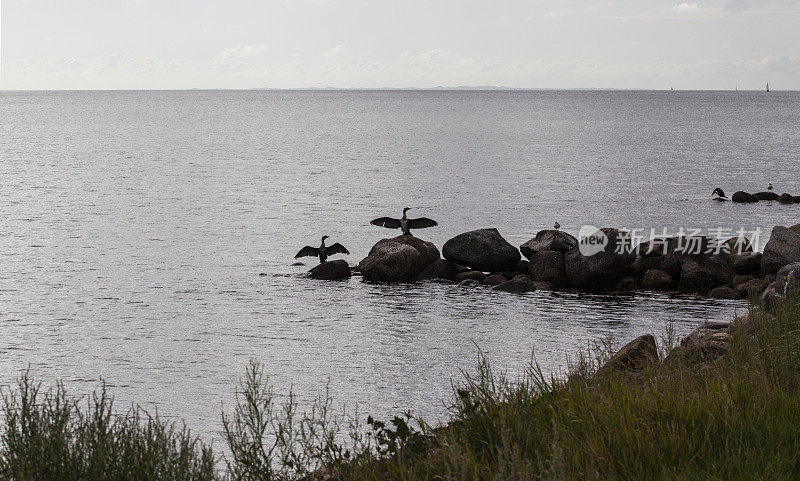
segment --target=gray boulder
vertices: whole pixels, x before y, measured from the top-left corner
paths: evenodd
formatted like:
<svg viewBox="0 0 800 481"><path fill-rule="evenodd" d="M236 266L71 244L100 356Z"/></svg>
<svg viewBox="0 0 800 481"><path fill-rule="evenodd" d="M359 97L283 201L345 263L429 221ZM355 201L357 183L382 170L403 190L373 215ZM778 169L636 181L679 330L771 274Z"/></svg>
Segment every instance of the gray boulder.
<svg viewBox="0 0 800 481"><path fill-rule="evenodd" d="M724 260L722 256L714 256L706 259L703 265L704 270L710 274L717 282L718 284L725 285L731 285L734 277L736 273L732 267Z"/></svg>
<svg viewBox="0 0 800 481"><path fill-rule="evenodd" d="M760 201L757 197L751 194L741 191L737 191L731 196L731 200L736 203L754 203Z"/></svg>
<svg viewBox="0 0 800 481"><path fill-rule="evenodd" d="M678 292L689 293L695 293L706 294L717 285L716 279L704 269L702 265L693 259L686 259L683 264L678 287Z"/></svg>
<svg viewBox="0 0 800 481"><path fill-rule="evenodd" d="M462 272L456 275L455 280L457 282L461 282L469 279L474 280L482 284L486 276L482 271L477 271L474 270Z"/></svg>
<svg viewBox="0 0 800 481"><path fill-rule="evenodd" d="M762 293L769 283L764 279L755 278L742 284L736 285L736 288L739 292L741 297L753 298L758 296Z"/></svg>
<svg viewBox="0 0 800 481"><path fill-rule="evenodd" d="M567 285L567 279L565 270L564 257L561 252L553 250L531 252L528 272L531 278L535 281L541 281L548 282L556 286L563 286Z"/></svg>
<svg viewBox="0 0 800 481"><path fill-rule="evenodd" d="M520 252L503 238L496 228L476 230L460 234L445 243L442 250L444 258L456 264L468 266L477 270L495 272L510 270L514 270L521 259Z"/></svg>
<svg viewBox="0 0 800 481"><path fill-rule="evenodd" d="M742 273L758 272L760 268L762 260L762 253L754 253L737 254L733 254L729 256L728 261L729 265L737 272Z"/></svg>
<svg viewBox="0 0 800 481"><path fill-rule="evenodd" d="M776 284L775 288L777 293L783 296L787 296L792 291L800 290L800 262L796 262L782 267L777 274Z"/></svg>
<svg viewBox="0 0 800 481"><path fill-rule="evenodd" d="M418 276L418 280L428 280L437 279L454 280L458 272L458 268L452 263L444 259L438 259L426 267Z"/></svg>
<svg viewBox="0 0 800 481"><path fill-rule="evenodd" d="M525 257L530 259L533 254L544 251L557 251L563 254L570 250L578 247L578 240L568 233L558 230L543 230L538 232L534 238L521 245L520 250Z"/></svg>
<svg viewBox="0 0 800 481"><path fill-rule="evenodd" d="M371 250L368 256L359 263L358 268L365 280L376 282L413 282L426 266L422 256L417 249L409 245L393 242L382 242Z"/></svg>
<svg viewBox="0 0 800 481"><path fill-rule="evenodd" d="M425 268L440 258L439 249L431 242L425 241L412 235L401 235L393 238L382 239L375 244L369 254L372 255L373 251L381 245L388 243L397 243L410 246L417 250L421 256Z"/></svg>
<svg viewBox="0 0 800 481"><path fill-rule="evenodd" d="M777 226L773 228L770 238L764 248L760 271L762 275L776 273L783 266L796 262L800 262L800 224L791 227Z"/></svg>
<svg viewBox="0 0 800 481"><path fill-rule="evenodd" d="M601 291L613 289L622 278L629 275L635 257L631 252L630 239L622 232L612 228L605 228L601 230L608 240L603 250L590 256L583 255L579 249L573 249L564 255L565 268L568 286L576 288Z"/></svg>
<svg viewBox="0 0 800 481"><path fill-rule="evenodd" d="M493 290L497 291L520 294L537 290L532 280L527 276L521 275L494 287Z"/></svg>
<svg viewBox="0 0 800 481"><path fill-rule="evenodd" d="M723 254L732 255L750 253L754 252L752 246L748 238L744 237L734 237L723 242L720 247Z"/></svg>
<svg viewBox="0 0 800 481"><path fill-rule="evenodd" d="M504 283L509 280L505 276L498 274L493 274L486 276L484 280L483 279L483 284L489 286L495 286Z"/></svg>
<svg viewBox="0 0 800 481"><path fill-rule="evenodd" d="M740 292L736 289L726 286L721 286L713 289L709 292L708 296L714 299L739 299L741 296Z"/></svg>
<svg viewBox="0 0 800 481"><path fill-rule="evenodd" d="M341 259L322 263L311 269L307 274L310 278L324 280L340 280L349 279L351 276L351 270L347 261Z"/></svg>
<svg viewBox="0 0 800 481"><path fill-rule="evenodd" d="M651 269L646 272L642 278L641 287L646 290L668 290L672 288L673 283L673 279L670 274L663 270Z"/></svg>
<svg viewBox="0 0 800 481"><path fill-rule="evenodd" d="M758 192L752 195L758 200L769 201L773 201L778 199L779 197L780 196L776 193L772 192Z"/></svg>
<svg viewBox="0 0 800 481"><path fill-rule="evenodd" d="M638 337L624 346L616 353L598 370L597 375L600 376L606 375L612 372L618 372L637 373L643 371L649 366L658 362L658 351L654 337L649 334Z"/></svg>

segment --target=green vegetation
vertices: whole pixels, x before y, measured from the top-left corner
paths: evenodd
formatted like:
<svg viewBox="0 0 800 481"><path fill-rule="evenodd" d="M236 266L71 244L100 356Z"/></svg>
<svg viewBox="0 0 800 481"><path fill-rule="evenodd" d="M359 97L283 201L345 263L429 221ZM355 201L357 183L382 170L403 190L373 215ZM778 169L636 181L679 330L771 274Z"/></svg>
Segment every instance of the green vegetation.
<svg viewBox="0 0 800 481"><path fill-rule="evenodd" d="M728 347L722 356L699 356L690 350L672 347L671 334L665 340L659 361L636 373L604 370L603 375L594 375L611 351L605 348L576 360L567 379L547 379L534 364L523 378L513 381L494 373L485 359L455 389L449 424L434 428L403 414L384 423L368 417L366 424L359 424L359 416L334 412L329 396L322 396L309 411L301 413L293 396L277 405L259 364L252 364L238 389L238 402L233 412L223 417L227 453L215 459L210 450L187 432L136 409L121 417L110 416L111 404L104 391L92 397L83 410L59 388L43 395L25 375L16 389L4 396L5 425L0 446L0 477L17 480L148 480L152 479L305 480L596 480L717 480L744 479L763 480L800 479L800 295L776 305L776 317L751 329L731 328Z"/></svg>

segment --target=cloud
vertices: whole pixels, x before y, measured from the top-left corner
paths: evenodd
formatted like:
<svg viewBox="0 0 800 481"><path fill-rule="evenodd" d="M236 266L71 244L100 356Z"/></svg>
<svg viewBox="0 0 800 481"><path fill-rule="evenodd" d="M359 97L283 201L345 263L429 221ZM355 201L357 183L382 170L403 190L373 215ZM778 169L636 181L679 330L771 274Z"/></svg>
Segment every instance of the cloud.
<svg viewBox="0 0 800 481"><path fill-rule="evenodd" d="M672 7L671 10L675 12L683 13L692 12L690 13L698 12L702 7L697 3L685 3L685 2L678 5Z"/></svg>
<svg viewBox="0 0 800 481"><path fill-rule="evenodd" d="M344 53L347 51L347 47L343 45L339 44L340 45L337 45L331 49L323 52L321 54L326 57L334 57Z"/></svg>
<svg viewBox="0 0 800 481"><path fill-rule="evenodd" d="M223 59L227 59L246 58L255 56L265 51L267 47L263 44L256 45L238 45L235 47L224 50L219 56Z"/></svg>

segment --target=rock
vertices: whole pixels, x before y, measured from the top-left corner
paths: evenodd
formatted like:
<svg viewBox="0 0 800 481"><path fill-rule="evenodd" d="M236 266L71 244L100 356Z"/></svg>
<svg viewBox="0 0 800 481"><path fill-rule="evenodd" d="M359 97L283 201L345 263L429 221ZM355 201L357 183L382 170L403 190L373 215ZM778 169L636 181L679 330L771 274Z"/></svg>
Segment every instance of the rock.
<svg viewBox="0 0 800 481"><path fill-rule="evenodd" d="M736 286L736 289L740 292L740 296L743 297L751 298L759 296L764 290L769 283L764 279L755 278L751 280Z"/></svg>
<svg viewBox="0 0 800 481"><path fill-rule="evenodd" d="M773 228L770 238L764 248L760 271L762 275L776 273L783 266L796 262L800 262L800 224L792 227L777 226Z"/></svg>
<svg viewBox="0 0 800 481"><path fill-rule="evenodd" d="M476 287L481 285L481 283L474 279L466 279L458 283L458 285L464 287Z"/></svg>
<svg viewBox="0 0 800 481"><path fill-rule="evenodd" d="M623 232L610 228L600 229L608 239L604 250L589 256L584 256L579 249L573 249L564 255L565 269L569 287L601 291L612 289L624 277L630 274L634 256L631 252L630 239ZM617 251L621 248L622 252Z"/></svg>
<svg viewBox="0 0 800 481"><path fill-rule="evenodd" d="M752 272L757 272L760 268L762 260L762 253L745 253L743 254L733 254L729 256L728 261L729 265L737 272L743 273Z"/></svg>
<svg viewBox="0 0 800 481"><path fill-rule="evenodd" d="M521 275L505 282L494 287L493 290L497 291L520 294L537 290L532 280L527 276Z"/></svg>
<svg viewBox="0 0 800 481"><path fill-rule="evenodd" d="M793 201L795 204L800 203L800 196L793 196Z"/></svg>
<svg viewBox="0 0 800 481"><path fill-rule="evenodd" d="M518 274L523 274L527 275L529 271L529 261L528 261L524 259L517 264L516 269L515 269Z"/></svg>
<svg viewBox="0 0 800 481"><path fill-rule="evenodd" d="M483 285L494 286L504 283L508 280L505 276L498 274L492 274L487 276L483 281Z"/></svg>
<svg viewBox="0 0 800 481"><path fill-rule="evenodd" d="M556 290L556 287L552 284L548 282L542 281L533 281L536 290L548 290L552 291Z"/></svg>
<svg viewBox="0 0 800 481"><path fill-rule="evenodd" d="M442 279L449 280L454 280L458 272L458 268L452 263L444 259L438 259L429 265L418 275L417 279L420 280Z"/></svg>
<svg viewBox="0 0 800 481"><path fill-rule="evenodd" d="M740 299L740 294L738 290L731 287L725 286L721 286L711 290L708 295L712 298L717 299Z"/></svg>
<svg viewBox="0 0 800 481"><path fill-rule="evenodd" d="M598 371L597 375L601 376L613 371L632 373L637 373L643 371L649 366L658 362L658 351L654 337L649 334L638 337L624 346L609 359Z"/></svg>
<svg viewBox="0 0 800 481"><path fill-rule="evenodd" d="M776 284L775 289L777 293L785 297L792 291L797 291L800 287L800 262L796 262L782 267L777 274Z"/></svg>
<svg viewBox="0 0 800 481"><path fill-rule="evenodd" d="M730 346L731 336L729 332L730 325L726 323L718 323L716 324L706 324L702 325L693 331L685 338L681 342L681 346L686 354L693 358L705 360L711 360L727 353Z"/></svg>
<svg viewBox="0 0 800 481"><path fill-rule="evenodd" d="M782 297L776 290L777 282L773 282L766 287L762 293L759 299L760 302L766 312L770 313L774 310L776 305Z"/></svg>
<svg viewBox="0 0 800 481"><path fill-rule="evenodd" d="M792 194L784 193L777 197L777 199L778 203L783 204L793 204L794 202Z"/></svg>
<svg viewBox="0 0 800 481"><path fill-rule="evenodd" d="M684 261L678 286L678 291L685 293L697 293L704 294L711 290L717 283L716 279L703 268L696 260L688 259Z"/></svg>
<svg viewBox="0 0 800 481"><path fill-rule="evenodd" d="M634 278L630 277L631 276L626 276L619 281L614 287L613 291L618 292L624 292L635 291L637 288L637 284Z"/></svg>
<svg viewBox="0 0 800 481"><path fill-rule="evenodd" d="M364 279L368 281L381 282L413 282L426 266L421 255L418 250L407 244L383 242L373 248L368 256L359 263L358 267Z"/></svg>
<svg viewBox="0 0 800 481"><path fill-rule="evenodd" d="M759 311L755 311L737 317L734 321L733 326L737 329L746 334L751 334L756 331L757 328L766 323L774 322L775 317L767 313Z"/></svg>
<svg viewBox="0 0 800 481"><path fill-rule="evenodd" d="M564 257L561 252L553 250L531 252L528 273L534 281L541 281L548 282L556 286L567 286L567 280L564 262Z"/></svg>
<svg viewBox="0 0 800 481"><path fill-rule="evenodd" d="M397 243L411 246L419 252L422 258L422 263L426 267L441 258L440 257L439 249L431 242L425 241L412 235L401 235L393 238L383 239L377 242L373 247L369 255L379 246L386 243Z"/></svg>
<svg viewBox="0 0 800 481"><path fill-rule="evenodd" d="M707 258L703 264L703 269L708 273L716 280L718 284L725 285L731 285L734 277L736 273L721 256L714 256Z"/></svg>
<svg viewBox="0 0 800 481"><path fill-rule="evenodd" d="M646 290L668 290L672 288L673 284L673 278L665 271L656 269L652 269L645 272L641 282L642 288Z"/></svg>
<svg viewBox="0 0 800 481"><path fill-rule="evenodd" d="M731 197L731 201L738 203L754 203L760 201L757 197L751 194L741 191L736 191Z"/></svg>
<svg viewBox="0 0 800 481"><path fill-rule="evenodd" d="M340 280L349 279L351 276L351 270L347 261L340 259L321 263L308 271L308 276L314 279L329 280Z"/></svg>
<svg viewBox="0 0 800 481"><path fill-rule="evenodd" d="M442 250L443 256L448 260L457 264L468 266L477 270L495 272L515 269L521 258L519 251L502 237L497 229L491 228L472 231L460 234L445 243Z"/></svg>
<svg viewBox="0 0 800 481"><path fill-rule="evenodd" d="M479 284L483 282L486 276L483 272L479 271L467 271L460 273L455 276L455 282L459 283L465 280L476 280Z"/></svg>
<svg viewBox="0 0 800 481"><path fill-rule="evenodd" d="M528 275L528 273L526 272L521 273L515 270L511 270L513 271L492 272L492 274L497 274L502 276L507 280L509 280L520 275Z"/></svg>
<svg viewBox="0 0 800 481"><path fill-rule="evenodd" d="M752 275L744 274L738 274L734 276L732 283L733 286L736 287L756 279L756 277Z"/></svg>
<svg viewBox="0 0 800 481"><path fill-rule="evenodd" d="M778 199L779 195L773 192L759 192L752 195L759 200L769 201L773 201Z"/></svg>
<svg viewBox="0 0 800 481"><path fill-rule="evenodd" d="M726 254L731 255L737 255L754 252L752 246L748 238L744 237L735 237L727 240L721 244L721 251Z"/></svg>
<svg viewBox="0 0 800 481"><path fill-rule="evenodd" d="M674 279L679 279L682 267L682 257L672 254L671 255L650 257L645 257L639 256L634 263L632 268L635 272L644 273L649 270L661 270L666 272Z"/></svg>
<svg viewBox="0 0 800 481"><path fill-rule="evenodd" d="M578 240L568 233L558 230L543 230L538 232L534 238L521 245L520 250L525 257L530 259L533 254L544 251L555 251L563 253L578 247Z"/></svg>

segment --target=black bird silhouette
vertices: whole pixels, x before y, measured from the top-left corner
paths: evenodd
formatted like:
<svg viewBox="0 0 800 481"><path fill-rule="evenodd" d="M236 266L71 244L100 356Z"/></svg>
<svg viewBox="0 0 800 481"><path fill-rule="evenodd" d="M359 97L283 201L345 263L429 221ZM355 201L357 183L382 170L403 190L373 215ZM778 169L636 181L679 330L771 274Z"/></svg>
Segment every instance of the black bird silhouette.
<svg viewBox="0 0 800 481"><path fill-rule="evenodd" d="M382 217L372 220L370 224L391 229L395 229L400 228L403 234L412 235L410 231L412 229L418 229L438 226L437 222L431 219L425 217L412 219L407 218L406 212L411 209L408 207L403 208L403 215L401 219L397 219L388 217Z"/></svg>
<svg viewBox="0 0 800 481"><path fill-rule="evenodd" d="M322 241L319 248L308 246L303 247L296 255L295 259L306 256L319 257L321 263L325 263L329 255L342 254L350 255L349 251L339 243L335 243L329 246L325 246L325 240L330 236L322 236Z"/></svg>
<svg viewBox="0 0 800 481"><path fill-rule="evenodd" d="M717 187L712 193L712 195L718 195L719 197L715 199L719 201L727 200L727 197L724 192L721 188Z"/></svg>

